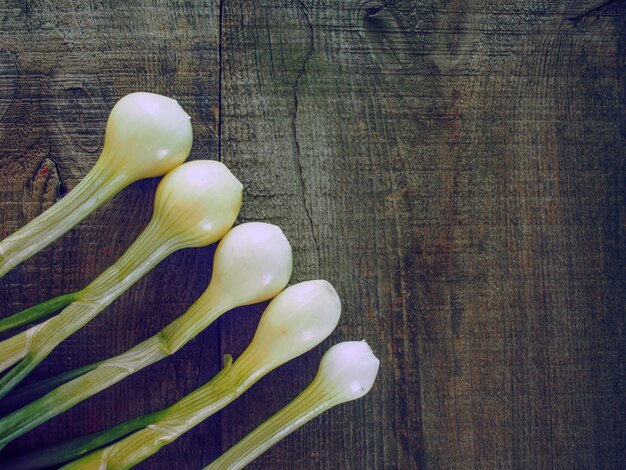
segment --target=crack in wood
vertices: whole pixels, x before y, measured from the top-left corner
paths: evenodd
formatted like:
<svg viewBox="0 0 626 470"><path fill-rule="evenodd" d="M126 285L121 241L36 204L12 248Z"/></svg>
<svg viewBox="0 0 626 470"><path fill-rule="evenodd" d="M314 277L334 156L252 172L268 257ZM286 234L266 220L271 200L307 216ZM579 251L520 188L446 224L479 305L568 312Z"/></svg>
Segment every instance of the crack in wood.
<svg viewBox="0 0 626 470"><path fill-rule="evenodd" d="M298 122L299 101L298 97L302 80L306 72L306 68L314 52L314 32L307 7L302 0L297 0L303 12L309 33L309 46L302 64L297 74L293 87L294 109L292 117L292 132L295 149L295 160L302 196L304 211L308 221L317 256L317 265L318 271L320 266L319 253L319 244L315 233L315 229L313 220L309 206L309 202L306 193L306 183L304 177L302 163L302 155L300 143L298 139L297 120Z"/></svg>
<svg viewBox="0 0 626 470"><path fill-rule="evenodd" d="M219 17L218 32L219 36L218 45L218 114L217 119L218 157L218 161L222 161L223 107L222 95L223 85L223 24L224 0L219 0ZM225 356L224 347L224 342L222 336L222 331L223 325L219 322L216 331L216 338L218 346L218 352L221 357ZM224 419L222 414L216 424L220 428L219 437L219 448L221 453L225 452L226 446L223 433L221 431ZM204 447L202 452L204 461ZM198 374L198 379L201 377Z"/></svg>
<svg viewBox="0 0 626 470"><path fill-rule="evenodd" d="M61 199L67 192L66 187L62 178L59 165L56 160L52 156L52 150L50 144L48 140L48 154L47 158L51 163L56 174L57 178L56 188L55 188L58 195ZM47 179L45 183L47 185L51 177L51 173L47 174Z"/></svg>
<svg viewBox="0 0 626 470"><path fill-rule="evenodd" d="M218 129L217 133L218 143L218 161L222 162L222 134L223 112L222 94L223 74L223 0L220 0L219 5L219 25L218 29L219 33L218 50L218 114L217 121Z"/></svg>

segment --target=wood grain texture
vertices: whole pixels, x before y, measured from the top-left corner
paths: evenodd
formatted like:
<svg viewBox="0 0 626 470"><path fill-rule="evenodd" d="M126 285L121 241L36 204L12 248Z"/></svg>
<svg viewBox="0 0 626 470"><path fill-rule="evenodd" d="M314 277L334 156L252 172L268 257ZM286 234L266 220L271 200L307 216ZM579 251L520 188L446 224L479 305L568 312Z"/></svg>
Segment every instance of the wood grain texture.
<svg viewBox="0 0 626 470"><path fill-rule="evenodd" d="M626 7L622 1L535 1L275 0L1 2L0 17L0 236L8 235L56 201L88 171L98 155L108 111L120 96L139 89L174 96L192 116L195 136L192 158L222 159L246 186L240 221L262 220L280 225L294 246L294 282L321 277L335 284L345 312L336 332L320 347L266 377L239 400L140 466L147 469L199 469L291 399L311 380L324 349L341 340L366 338L382 361L379 380L367 398L337 408L292 435L257 460L250 468L344 469L485 468L619 468L626 459L626 333L624 311L624 171L626 135ZM24 436L0 455L8 456L110 425L169 404L216 373L222 354L239 354L251 338L263 305L232 311L175 356L132 377ZM65 237L0 280L1 315L85 285L121 254L148 221L156 180L134 184ZM34 377L45 377L125 350L181 314L204 289L210 277L211 249L175 253L99 317L60 347Z"/></svg>

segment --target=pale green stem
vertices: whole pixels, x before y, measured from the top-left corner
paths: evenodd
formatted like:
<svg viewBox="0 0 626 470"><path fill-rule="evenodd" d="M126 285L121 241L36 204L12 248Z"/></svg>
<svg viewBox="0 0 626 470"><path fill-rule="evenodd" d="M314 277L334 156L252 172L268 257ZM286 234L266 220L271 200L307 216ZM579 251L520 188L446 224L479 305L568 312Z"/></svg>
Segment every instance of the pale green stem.
<svg viewBox="0 0 626 470"><path fill-rule="evenodd" d="M159 224L153 219L144 231L118 261L82 291L79 299L68 306L61 313L50 319L0 343L0 372L21 359L20 363L0 380L0 399L5 396L61 342L82 327L97 315L120 295L164 258L179 248L173 241L164 238Z"/></svg>
<svg viewBox="0 0 626 470"><path fill-rule="evenodd" d="M185 314L174 321L157 334L122 354L102 362L94 369L58 387L43 397L0 420L0 448L26 432L136 372L157 362L173 354L231 307L220 301L218 296L211 293L204 295L193 304Z"/></svg>
<svg viewBox="0 0 626 470"><path fill-rule="evenodd" d="M75 188L50 208L11 235L0 242L0 278L20 263L37 253L71 229L98 207L125 187L128 183L122 176L107 175L107 169L102 165L96 165Z"/></svg>
<svg viewBox="0 0 626 470"><path fill-rule="evenodd" d="M243 468L281 440L305 424L341 402L338 398L333 398L319 381L315 381L291 402L255 429L203 470L238 470Z"/></svg>
<svg viewBox="0 0 626 470"><path fill-rule="evenodd" d="M186 432L232 402L268 372L275 368L278 364L264 363L257 351L246 350L231 368L218 376L209 383L193 392L172 406L162 411L157 421L121 440L105 448L92 453L63 467L64 470L77 469L120 470L130 468L156 453L164 446L171 443Z"/></svg>

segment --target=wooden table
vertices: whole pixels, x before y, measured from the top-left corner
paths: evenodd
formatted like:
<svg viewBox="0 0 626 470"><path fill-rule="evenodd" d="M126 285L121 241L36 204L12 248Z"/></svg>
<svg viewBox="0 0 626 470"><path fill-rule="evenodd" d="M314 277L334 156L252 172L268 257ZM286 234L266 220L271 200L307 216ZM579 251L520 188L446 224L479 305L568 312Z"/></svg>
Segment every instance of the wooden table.
<svg viewBox="0 0 626 470"><path fill-rule="evenodd" d="M367 339L381 360L380 376L372 392L360 401L338 407L283 441L250 467L271 469L617 468L625 464L626 376L624 297L624 171L626 131L626 9L623 1L440 1L247 1L90 1L2 1L0 13L0 236L5 237L69 192L97 161L109 110L120 97L134 91L152 91L176 98L192 117L195 139L191 159L221 159L246 186L240 222L258 220L280 225L294 246L294 282L321 277L336 285L345 310L337 331L321 346L270 375L232 405L141 465L146 469L200 469L297 394L312 379L323 351L340 340ZM214 376L225 353L239 354L251 339L263 305L229 313L175 356L133 376L22 437L5 450L4 457L97 430L168 405ZM157 179L133 184L67 235L0 280L1 316L86 285L120 256L149 220ZM193 249L173 254L82 330L60 346L31 377L47 377L126 350L182 314L209 283L212 249Z"/></svg>

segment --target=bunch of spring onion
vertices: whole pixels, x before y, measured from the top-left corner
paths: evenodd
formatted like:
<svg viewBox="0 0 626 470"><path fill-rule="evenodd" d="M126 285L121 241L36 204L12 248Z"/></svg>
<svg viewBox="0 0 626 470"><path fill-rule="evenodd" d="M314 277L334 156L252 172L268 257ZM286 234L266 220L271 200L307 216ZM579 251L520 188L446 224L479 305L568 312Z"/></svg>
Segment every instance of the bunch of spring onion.
<svg viewBox="0 0 626 470"><path fill-rule="evenodd" d="M278 296L268 305L252 342L235 363L228 355L224 368L212 381L164 410L128 421L106 431L36 452L5 463L12 469L37 469L72 461L66 469L106 469L131 468L237 398L267 373L318 344L334 330L340 316L341 304L333 287L325 281L307 281L284 290L292 271L291 248L279 227L261 223L247 223L229 231L219 245L214 260L213 277L206 291L183 316L171 323L159 333L122 354L27 387L11 403L27 403L32 396L46 395L0 420L0 449L17 437L128 376L176 352L227 310ZM0 399L5 396L63 340L83 326L164 258L180 248L204 246L220 239L234 222L241 204L242 185L221 163L205 161L180 165L190 153L192 134L189 118L174 100L147 93L135 93L120 100L109 117L102 155L91 172L72 192L49 210L0 243L0 276L51 243L125 186L139 179L168 173L157 189L154 214L146 229L118 261L84 289L57 297L0 321L0 332L47 318L62 308L61 314L0 343L0 372L14 366L0 381ZM293 401L210 465L207 469L240 469L292 431L335 405L361 397L370 390L380 364L365 342L346 342L329 349L312 384Z"/></svg>
<svg viewBox="0 0 626 470"><path fill-rule="evenodd" d="M51 208L5 239L0 242L0 278L23 261L40 251L72 228L103 203L131 183L140 179L164 175L184 162L188 157L192 144L192 129L189 117L174 99L154 94L141 92L124 96L112 109L107 123L104 146L101 155L93 168L75 188ZM0 332L25 323L0 322ZM51 307L60 305L68 299L59 299Z"/></svg>
<svg viewBox="0 0 626 470"><path fill-rule="evenodd" d="M73 379L22 409L0 420L0 448L22 434L130 375L176 352L225 312L239 306L247 305L270 299L286 287L292 271L292 256L290 244L278 226L264 223L253 222L240 225L230 230L220 242L215 254L212 279L207 289L186 313L171 323L157 334L122 354L96 364L92 367L80 368L89 370L81 375L74 372L68 374ZM52 380L56 383L64 381L62 377Z"/></svg>
<svg viewBox="0 0 626 470"><path fill-rule="evenodd" d="M312 383L295 399L245 437L203 470L238 470L243 468L268 449L303 425L336 405L361 398L369 392L377 375L379 362L366 342L349 341L337 344L329 349L323 357L317 374Z"/></svg>
<svg viewBox="0 0 626 470"><path fill-rule="evenodd" d="M307 281L289 287L273 299L263 314L253 340L248 347L234 363L228 358L223 370L209 382L168 408L121 424L109 430L38 456L27 456L10 463L12 468L40 468L60 463L89 452L93 452L63 468L72 469L105 469L130 468L145 459L230 403L268 373L281 365L311 349L328 337L337 325L341 310L339 298L333 287L327 281ZM111 443L107 448L100 448Z"/></svg>
<svg viewBox="0 0 626 470"><path fill-rule="evenodd" d="M169 172L160 183L156 192L153 217L146 228L119 260L85 288L79 292L73 302L56 316L0 343L0 372L17 363L0 381L0 398L4 397L62 341L86 324L164 258L181 248L206 246L220 239L232 226L239 212L242 196L242 185L222 163L211 161L195 161L186 163Z"/></svg>

